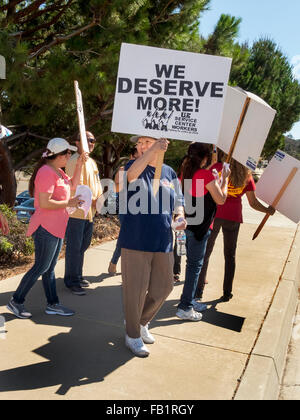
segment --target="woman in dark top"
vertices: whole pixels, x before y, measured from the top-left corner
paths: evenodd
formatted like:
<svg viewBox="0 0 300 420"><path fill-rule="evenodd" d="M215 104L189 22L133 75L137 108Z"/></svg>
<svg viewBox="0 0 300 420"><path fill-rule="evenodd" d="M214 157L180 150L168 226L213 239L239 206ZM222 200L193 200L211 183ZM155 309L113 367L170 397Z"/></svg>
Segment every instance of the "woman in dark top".
<svg viewBox="0 0 300 420"><path fill-rule="evenodd" d="M211 155L211 147L209 144L193 143L189 147L187 157L183 162L181 180L186 202L186 217L188 225L186 231L187 260L185 282L180 302L178 306L177 317L184 320L197 321L201 321L202 315L197 311L204 310L201 304L193 306L193 300L200 272L202 267L208 239L211 232L213 221L217 208L217 204L224 204L227 197L227 191L228 177L230 173L230 169L224 166L221 186L210 170L204 169L209 162Z"/></svg>

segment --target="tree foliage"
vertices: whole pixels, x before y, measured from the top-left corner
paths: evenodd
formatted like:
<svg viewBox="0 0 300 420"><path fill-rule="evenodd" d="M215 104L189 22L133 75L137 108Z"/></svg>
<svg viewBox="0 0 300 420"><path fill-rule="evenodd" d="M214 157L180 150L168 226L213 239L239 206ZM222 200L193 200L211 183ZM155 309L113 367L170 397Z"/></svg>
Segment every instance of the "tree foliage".
<svg viewBox="0 0 300 420"><path fill-rule="evenodd" d="M278 111L276 118L265 149L265 154L269 154L280 143L281 137L299 117L299 84L293 78L286 58L271 41L261 40L249 49L247 45L240 45L236 42L241 19L227 15L221 15L212 34L205 39L199 33L199 21L201 31L201 15L209 6L210 0L74 0L4 0L0 7L0 50L7 63L7 80L0 82L0 89L2 112L1 121L4 125L13 126L14 137L2 140L2 150L10 150L15 168L31 165L40 155L48 140L56 135L71 140L77 135L78 128L73 81L78 80L83 96L86 125L95 135L98 140L95 152L95 157L100 167L102 176L111 177L121 156L129 152L128 136L110 132L110 128L120 48L122 42L132 43L232 57L233 62L230 82L259 95ZM185 151L184 142L176 142L167 155L169 160L179 162Z"/></svg>
<svg viewBox="0 0 300 420"><path fill-rule="evenodd" d="M207 40L205 40L203 48L203 53L207 54L218 55L231 55L233 45L238 35L239 27L242 19L228 15L222 14L217 23L212 34L208 36Z"/></svg>
<svg viewBox="0 0 300 420"><path fill-rule="evenodd" d="M237 39L241 22L241 19L228 15L222 14L219 19L212 33L205 39L201 36L202 46L200 52L206 54L216 55L230 57L232 58L232 65L230 78L231 82L234 81L248 61L250 53L247 44L238 45Z"/></svg>
<svg viewBox="0 0 300 420"><path fill-rule="evenodd" d="M300 85L298 81L294 79L291 66L286 57L280 50L273 40L266 39L261 39L255 42L250 50L250 54L249 58L241 69L240 73L235 75L234 83L246 90L256 94L266 101L272 107L277 111L277 113L264 148L263 153L264 157L269 158L275 153L277 149L284 147L284 138L283 134L291 129L292 125L300 119Z"/></svg>
<svg viewBox="0 0 300 420"><path fill-rule="evenodd" d="M6 58L8 79L1 84L1 97L4 123L17 126L19 131L29 131L48 138L55 136L73 138L78 129L74 94L73 81L77 79L83 94L87 127L93 131L99 140L95 153L102 170L102 176L110 176L122 152L126 152L127 137L110 132L110 123L114 97L120 47L122 42L132 43L180 49L194 50L198 48L198 19L200 14L207 6L209 0L134 0L92 0L87 2L82 0L59 0L42 2L38 0L26 2L10 1L0 8L0 24L4 28L0 36L0 48ZM32 154L38 156L46 142L28 135L23 141L12 142L14 164L18 166Z"/></svg>
<svg viewBox="0 0 300 420"><path fill-rule="evenodd" d="M285 151L290 155L294 157L299 160L300 160L300 141L298 140L296 140L288 136L286 137L285 138L285 144L284 151Z"/></svg>
<svg viewBox="0 0 300 420"><path fill-rule="evenodd" d="M236 18L228 15L221 15L213 33L206 39L203 45L203 52L207 54L222 55L229 56L233 58L230 80L231 85L238 86L259 96L277 111L275 119L264 147L263 156L269 158L275 153L277 149L284 147L284 133L290 130L293 124L299 120L300 116L300 86L298 81L294 79L291 66L285 56L274 41L263 38L254 43L250 49L247 44L238 45L235 40L237 36L241 19Z"/></svg>
<svg viewBox="0 0 300 420"><path fill-rule="evenodd" d="M0 211L4 214L8 221L10 227L10 231L8 235L0 237L0 265L7 263L8 261L16 263L23 260L24 257L32 255L34 251L34 243L32 238L26 238L25 233L28 227L17 220L16 213L11 210L7 205L0 205Z"/></svg>

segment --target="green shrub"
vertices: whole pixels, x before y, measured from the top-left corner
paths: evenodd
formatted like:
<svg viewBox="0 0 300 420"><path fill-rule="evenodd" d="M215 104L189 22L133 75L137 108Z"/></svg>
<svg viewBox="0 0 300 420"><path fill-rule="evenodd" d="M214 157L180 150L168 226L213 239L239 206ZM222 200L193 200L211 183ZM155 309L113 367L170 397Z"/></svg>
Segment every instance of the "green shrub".
<svg viewBox="0 0 300 420"><path fill-rule="evenodd" d="M23 224L17 220L16 213L6 205L0 205L0 211L5 215L8 220L10 231L7 236L0 236L0 265L10 260L16 260L20 261L26 256L32 255L34 251L34 243L32 239L26 237L26 233L28 225Z"/></svg>
<svg viewBox="0 0 300 420"><path fill-rule="evenodd" d="M0 253L9 254L11 254L13 250L13 244L10 243L7 239L8 238L3 237L1 238L0 239Z"/></svg>
<svg viewBox="0 0 300 420"><path fill-rule="evenodd" d="M34 243L32 239L33 238L26 238L25 240L23 253L24 253L25 256L29 256L33 254L35 250Z"/></svg>

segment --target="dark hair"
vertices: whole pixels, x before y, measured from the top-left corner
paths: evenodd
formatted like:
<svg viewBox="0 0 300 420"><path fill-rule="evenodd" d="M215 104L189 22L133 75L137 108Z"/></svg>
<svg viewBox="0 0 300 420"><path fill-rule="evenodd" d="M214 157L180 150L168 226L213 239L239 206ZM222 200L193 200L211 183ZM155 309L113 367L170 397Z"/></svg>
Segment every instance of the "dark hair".
<svg viewBox="0 0 300 420"><path fill-rule="evenodd" d="M36 165L33 172L31 177L29 181L29 193L31 197L34 197L34 184L37 173L40 168L46 164L47 164L47 160L48 161L54 160L57 156L59 156L63 155L67 153L69 149L66 149L66 150L51 156L43 157L40 160ZM47 148L46 151L50 152L49 148L48 150Z"/></svg>
<svg viewBox="0 0 300 420"><path fill-rule="evenodd" d="M137 147L135 145L130 151L130 155L134 156L137 152L138 153Z"/></svg>
<svg viewBox="0 0 300 420"><path fill-rule="evenodd" d="M182 182L185 179L192 179L196 171L200 169L204 158L208 158L207 165L208 166L211 160L212 148L211 144L199 143L194 142L190 145L188 149L187 155L183 159L183 161L180 170L180 174L182 178Z"/></svg>

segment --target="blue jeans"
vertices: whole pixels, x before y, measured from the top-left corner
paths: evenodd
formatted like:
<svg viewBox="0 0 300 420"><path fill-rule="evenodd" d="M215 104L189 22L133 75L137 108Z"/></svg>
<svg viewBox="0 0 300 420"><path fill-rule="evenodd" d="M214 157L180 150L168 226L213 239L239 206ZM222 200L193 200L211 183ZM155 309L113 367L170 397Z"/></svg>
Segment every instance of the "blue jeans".
<svg viewBox="0 0 300 420"><path fill-rule="evenodd" d="M82 274L84 259L84 254L90 245L93 231L93 223L88 220L69 218L66 234L66 242L65 265L65 273L64 280L66 287L80 286L80 281L83 279Z"/></svg>
<svg viewBox="0 0 300 420"><path fill-rule="evenodd" d="M118 238L115 250L112 257L111 262L116 265L117 264L119 259L121 255L121 249L119 237ZM121 225L124 218L124 214L120 215L119 216L120 225Z"/></svg>
<svg viewBox="0 0 300 420"><path fill-rule="evenodd" d="M200 242L195 237L193 231L186 230L186 237L187 259L185 281L183 291L180 302L177 308L187 311L192 308L192 301L194 297L197 286L199 276L203 263L208 239L211 233L210 229Z"/></svg>
<svg viewBox="0 0 300 420"><path fill-rule="evenodd" d="M62 246L63 240L54 236L51 234L41 226L32 234L35 245L35 264L24 276L17 290L13 296L14 301L19 304L23 304L26 296L41 275L47 300L47 303L51 305L59 303L56 290L56 280L54 271L60 251Z"/></svg>

